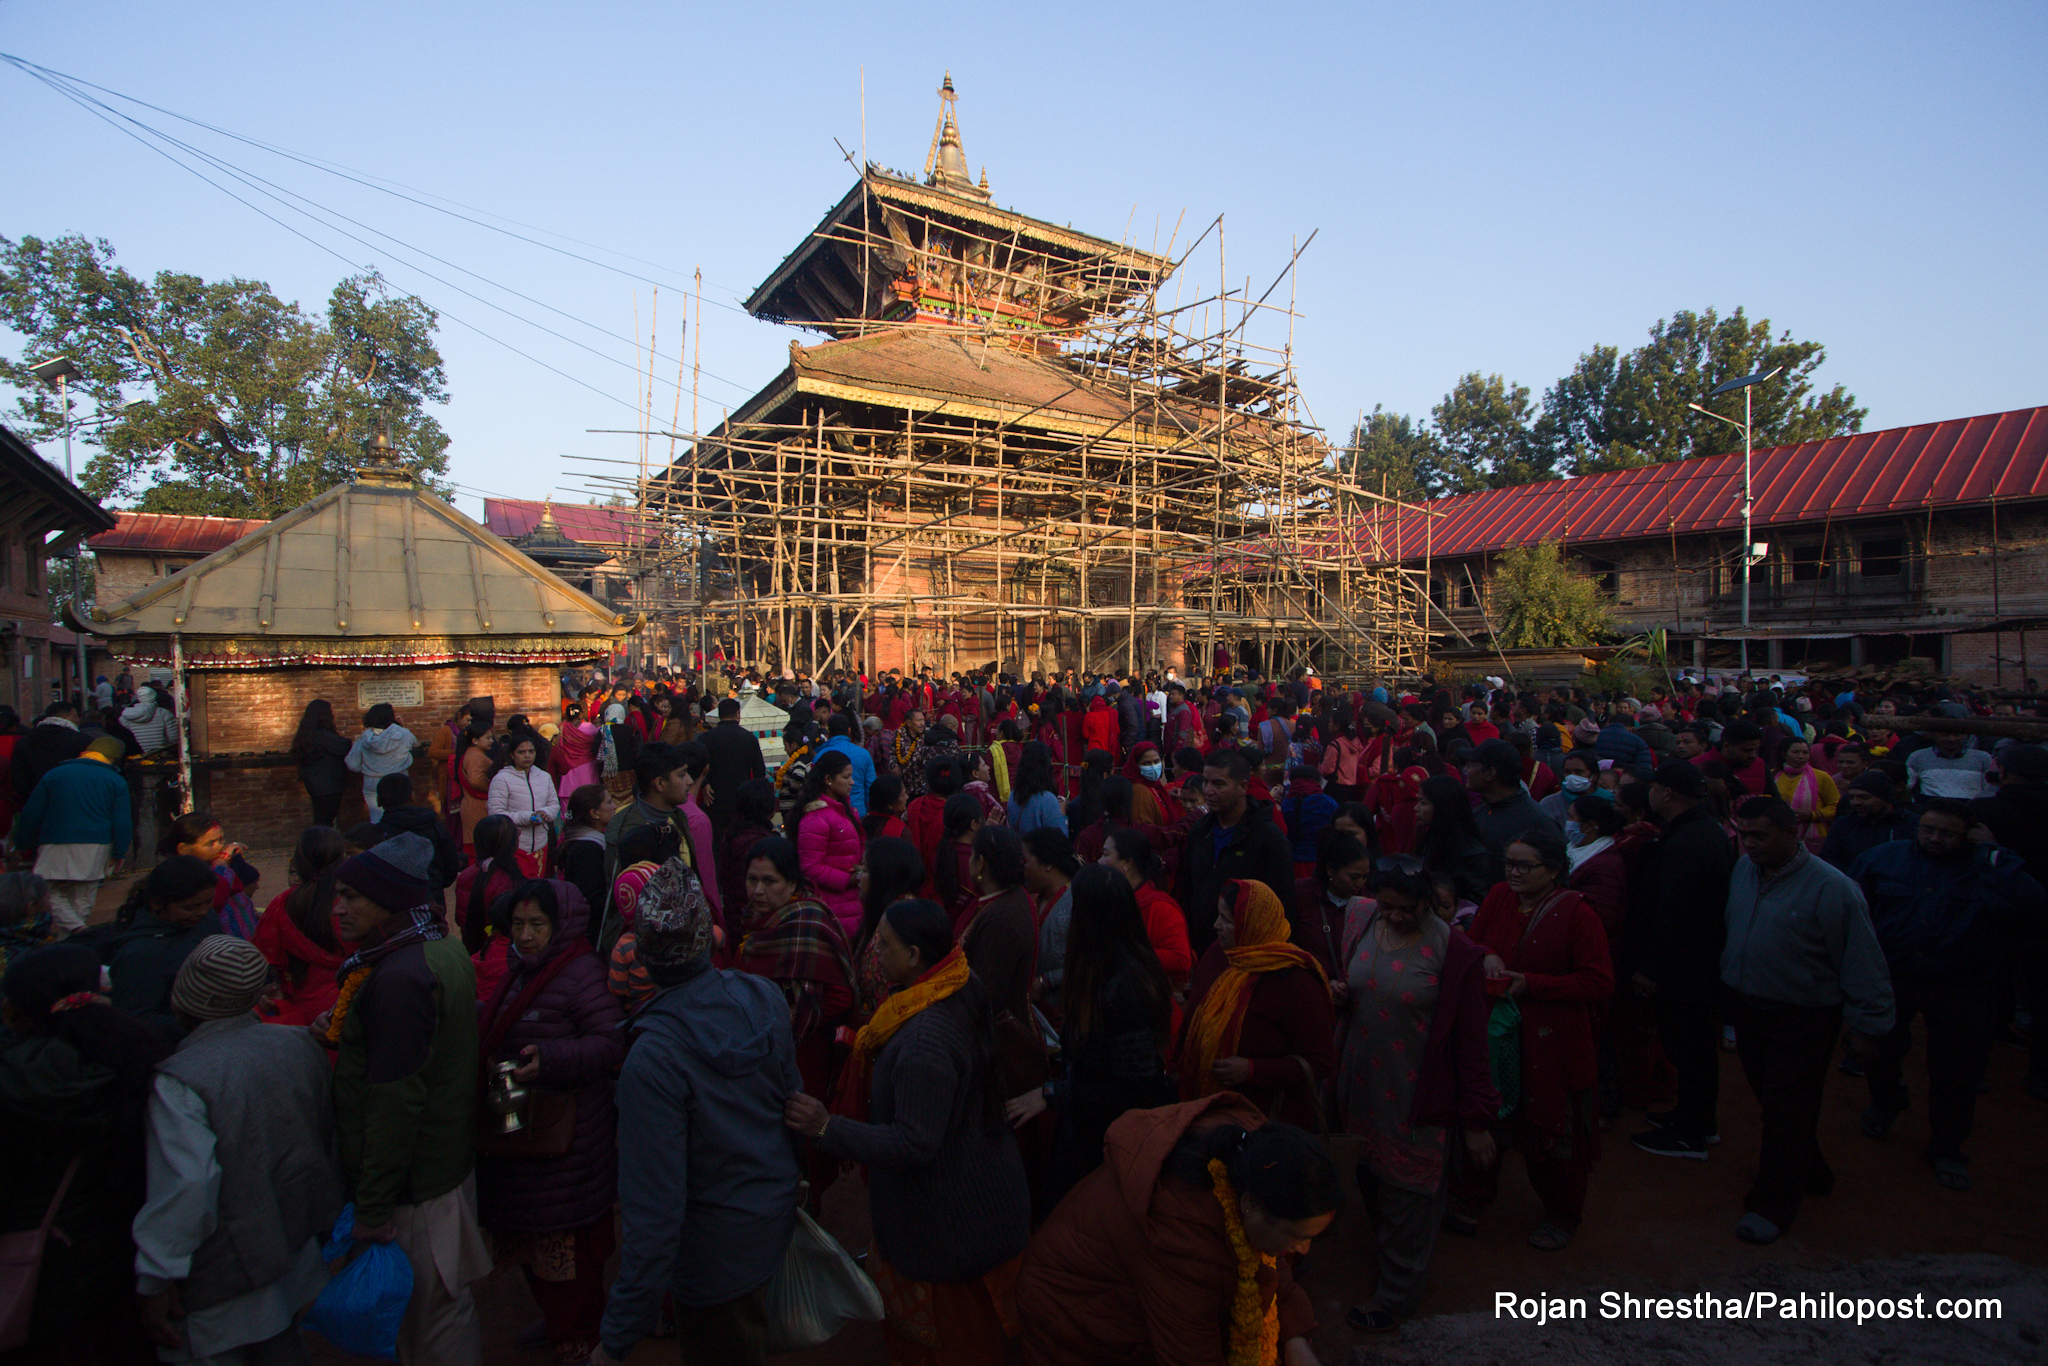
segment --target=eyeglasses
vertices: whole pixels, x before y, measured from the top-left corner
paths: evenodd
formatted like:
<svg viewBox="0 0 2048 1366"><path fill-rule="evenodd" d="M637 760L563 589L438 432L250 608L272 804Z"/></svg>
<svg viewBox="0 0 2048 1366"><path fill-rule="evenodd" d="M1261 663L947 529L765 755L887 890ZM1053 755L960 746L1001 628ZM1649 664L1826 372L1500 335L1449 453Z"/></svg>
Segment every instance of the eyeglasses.
<svg viewBox="0 0 2048 1366"><path fill-rule="evenodd" d="M1379 871L1412 875L1424 871L1425 865L1421 859L1413 855L1401 854L1383 855L1375 861L1374 868Z"/></svg>
<svg viewBox="0 0 2048 1366"><path fill-rule="evenodd" d="M1544 866L1542 863L1533 861L1505 860L1502 865L1505 872L1510 875L1530 873Z"/></svg>

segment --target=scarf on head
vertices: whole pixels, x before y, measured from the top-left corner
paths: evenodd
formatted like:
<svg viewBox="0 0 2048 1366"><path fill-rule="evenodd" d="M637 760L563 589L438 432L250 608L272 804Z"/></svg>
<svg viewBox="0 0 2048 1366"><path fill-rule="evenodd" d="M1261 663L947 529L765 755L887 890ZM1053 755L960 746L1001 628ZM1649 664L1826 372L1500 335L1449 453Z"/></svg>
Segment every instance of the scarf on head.
<svg viewBox="0 0 2048 1366"><path fill-rule="evenodd" d="M1327 990L1327 975L1318 958L1288 942L1290 926L1277 895L1260 881L1232 880L1227 883L1234 901L1235 946L1226 951L1227 965L1210 986L1188 1022L1180 1064L1182 1099L1196 1099L1223 1089L1211 1072L1218 1058L1235 1055L1254 986L1261 974L1295 968L1312 969Z"/></svg>
<svg viewBox="0 0 2048 1366"><path fill-rule="evenodd" d="M956 943L952 951L909 986L896 989L883 1001L868 1024L858 1032L841 1073L833 1112L861 1123L868 1119L874 1063L888 1042L918 1013L964 988L971 975L963 948Z"/></svg>
<svg viewBox="0 0 2048 1366"><path fill-rule="evenodd" d="M852 992L855 975L843 929L835 915L815 899L798 896L745 936L738 949L735 967L782 983L792 1006L792 1033L800 1045L823 1021L823 996L835 984Z"/></svg>

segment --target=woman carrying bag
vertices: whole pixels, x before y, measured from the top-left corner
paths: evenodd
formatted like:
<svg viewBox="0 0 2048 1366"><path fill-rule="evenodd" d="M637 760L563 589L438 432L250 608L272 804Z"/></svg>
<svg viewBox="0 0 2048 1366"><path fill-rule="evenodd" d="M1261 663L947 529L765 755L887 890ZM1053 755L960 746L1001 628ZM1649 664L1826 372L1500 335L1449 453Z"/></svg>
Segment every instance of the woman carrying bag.
<svg viewBox="0 0 2048 1366"><path fill-rule="evenodd" d="M480 1223L494 1236L496 1261L519 1263L542 1316L557 1362L582 1362L595 1347L605 1304L604 1267L613 1250L617 1147L611 1075L625 1055L620 1004L606 988L606 971L586 938L590 912L579 891L566 882L533 880L523 884L503 901L498 928L509 944L504 978L478 1012L480 1087L477 1182ZM514 1061L513 1081L528 1091L524 1129L505 1135L489 1103L495 1066Z"/></svg>

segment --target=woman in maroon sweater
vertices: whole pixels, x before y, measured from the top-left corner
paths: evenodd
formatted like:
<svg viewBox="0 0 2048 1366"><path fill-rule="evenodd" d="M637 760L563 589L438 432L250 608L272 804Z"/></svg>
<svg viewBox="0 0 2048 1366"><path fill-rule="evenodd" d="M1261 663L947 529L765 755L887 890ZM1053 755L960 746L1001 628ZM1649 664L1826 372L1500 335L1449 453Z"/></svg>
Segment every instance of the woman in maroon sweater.
<svg viewBox="0 0 2048 1366"><path fill-rule="evenodd" d="M1503 862L1508 880L1491 891L1473 919L1470 936L1487 950L1484 966L1491 994L1516 999L1521 1013L1521 1095L1504 1133L1522 1154L1533 1186L1545 1204L1546 1219L1530 1236L1531 1245L1554 1252L1568 1245L1581 1219L1590 1169L1598 1154L1597 1099L1597 1030L1600 1008L1612 996L1613 978L1607 936L1592 905L1564 885L1568 854L1561 836L1532 830L1507 846ZM1460 1193L1461 1214L1471 1218L1497 1195L1497 1165L1473 1171Z"/></svg>
<svg viewBox="0 0 2048 1366"><path fill-rule="evenodd" d="M1353 1327L1372 1332L1390 1331L1417 1309L1444 1209L1447 1158L1454 1149L1478 1167L1491 1168L1497 1155L1492 1131L1502 1107L1490 1074L1487 1031L1490 1008L1483 971L1484 951L1432 910L1432 876L1414 856L1392 856L1372 871L1370 911L1346 954L1350 1001L1337 1089L1345 1130L1364 1139L1358 1175L1379 1247L1379 1273L1374 1298L1348 1316Z"/></svg>
<svg viewBox="0 0 2048 1366"><path fill-rule="evenodd" d="M1271 1117L1318 1131L1318 1089L1336 1071L1335 1022L1329 986L1320 962L1312 954L1288 942L1289 926L1276 895L1260 881L1230 880L1216 908L1217 937L1198 964L1189 988L1187 1014L1177 1056L1184 1101L1225 1090L1243 1094Z"/></svg>

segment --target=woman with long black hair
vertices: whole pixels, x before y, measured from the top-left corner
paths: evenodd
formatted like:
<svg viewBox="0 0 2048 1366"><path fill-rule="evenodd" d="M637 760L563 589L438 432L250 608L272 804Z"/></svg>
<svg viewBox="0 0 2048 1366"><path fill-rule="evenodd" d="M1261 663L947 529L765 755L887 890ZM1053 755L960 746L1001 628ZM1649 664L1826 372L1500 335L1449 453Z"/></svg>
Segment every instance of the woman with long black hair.
<svg viewBox="0 0 2048 1366"><path fill-rule="evenodd" d="M1173 1004L1170 984L1151 943L1129 882L1115 869L1098 864L1080 869L1069 886L1073 900L1060 991L1063 1074L1036 1091L1010 1098L1005 1108L1009 1120L1020 1128L1050 1108L1059 1115L1050 1174L1038 1194L1041 1210L1049 1211L1072 1186L1101 1163L1106 1128L1126 1111L1171 1104L1177 1087L1164 1068Z"/></svg>
<svg viewBox="0 0 2048 1366"><path fill-rule="evenodd" d="M344 958L333 925L336 873L348 854L342 833L326 825L314 825L302 832L289 865L291 886L271 901L249 937L277 973L279 995L269 1019L280 1024L308 1025L333 1005L337 994L335 973Z"/></svg>
<svg viewBox="0 0 2048 1366"><path fill-rule="evenodd" d="M1417 832L1416 851L1429 871L1449 874L1454 879L1460 899L1481 902L1492 888L1491 861L1474 819L1468 790L1455 779L1445 776L1423 780L1415 809Z"/></svg>
<svg viewBox="0 0 2048 1366"><path fill-rule="evenodd" d="M1008 810L1010 826L1020 837L1041 826L1049 826L1067 834L1069 827L1055 791L1054 755L1043 741L1031 741L1022 747L1017 770L1013 776Z"/></svg>
<svg viewBox="0 0 2048 1366"><path fill-rule="evenodd" d="M299 779L311 803L313 824L333 827L347 783L348 770L345 760L351 749L350 742L339 735L331 702L324 698L315 698L307 703L290 748Z"/></svg>

